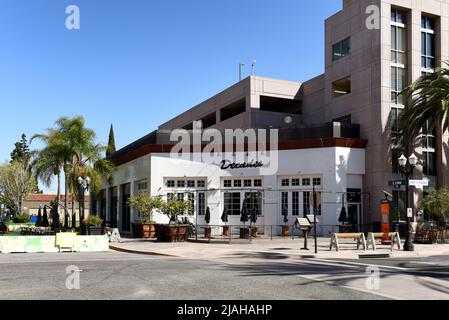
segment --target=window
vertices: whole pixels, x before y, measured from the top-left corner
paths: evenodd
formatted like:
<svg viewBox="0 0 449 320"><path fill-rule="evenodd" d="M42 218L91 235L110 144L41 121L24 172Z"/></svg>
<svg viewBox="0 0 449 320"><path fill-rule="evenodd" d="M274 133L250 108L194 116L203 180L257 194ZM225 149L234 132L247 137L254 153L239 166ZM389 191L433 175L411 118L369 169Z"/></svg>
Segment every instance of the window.
<svg viewBox="0 0 449 320"><path fill-rule="evenodd" d="M281 186L290 186L290 180L288 179L282 179L281 182Z"/></svg>
<svg viewBox="0 0 449 320"><path fill-rule="evenodd" d="M167 196L167 202L172 201L175 197L174 198L174 193L168 193Z"/></svg>
<svg viewBox="0 0 449 320"><path fill-rule="evenodd" d="M168 180L166 184L167 187L170 188L174 188L175 186L175 181L173 180Z"/></svg>
<svg viewBox="0 0 449 320"><path fill-rule="evenodd" d="M252 180L244 180L244 187L251 187L252 185Z"/></svg>
<svg viewBox="0 0 449 320"><path fill-rule="evenodd" d="M228 214L231 215L235 215L239 216L240 215L241 197L241 193L239 192L226 192L224 195L224 207L228 210Z"/></svg>
<svg viewBox="0 0 449 320"><path fill-rule="evenodd" d="M406 13L403 12L396 9L392 9L391 14L391 102L396 105L404 105L404 98L401 94L407 83L406 73L407 75L406 66L407 62L406 58L407 52L407 32L405 22Z"/></svg>
<svg viewBox="0 0 449 320"><path fill-rule="evenodd" d="M206 211L206 207L205 194L204 192L200 192L199 194L198 192L198 215L205 215Z"/></svg>
<svg viewBox="0 0 449 320"><path fill-rule="evenodd" d="M193 193L188 193L187 196L187 200L189 203L188 209L187 209L189 214L192 215L194 214L195 210L195 194Z"/></svg>
<svg viewBox="0 0 449 320"><path fill-rule="evenodd" d="M292 186L300 186L300 179L292 179L291 184L292 182Z"/></svg>
<svg viewBox="0 0 449 320"><path fill-rule="evenodd" d="M309 215L310 213L310 192L303 192L303 212L304 216Z"/></svg>
<svg viewBox="0 0 449 320"><path fill-rule="evenodd" d="M185 181L183 180L178 180L177 183L177 187L180 188L185 188Z"/></svg>
<svg viewBox="0 0 449 320"><path fill-rule="evenodd" d="M283 216L288 215L288 210L289 206L288 199L288 192L282 192L281 195L281 213Z"/></svg>
<svg viewBox="0 0 449 320"><path fill-rule="evenodd" d="M302 181L302 185L305 186L310 186L311 182L310 178L303 178Z"/></svg>
<svg viewBox="0 0 449 320"><path fill-rule="evenodd" d="M423 174L430 176L434 176L437 174L436 171L436 128L431 125L432 121L427 121L427 122L422 131L421 141L421 145L423 149Z"/></svg>
<svg viewBox="0 0 449 320"><path fill-rule="evenodd" d="M254 182L254 187L262 187L262 180L260 179L255 179Z"/></svg>
<svg viewBox="0 0 449 320"><path fill-rule="evenodd" d="M195 182L194 180L190 180L188 181L187 182L187 187L190 188L195 188Z"/></svg>
<svg viewBox="0 0 449 320"><path fill-rule="evenodd" d="M313 178L313 185L316 186L321 186L321 178Z"/></svg>
<svg viewBox="0 0 449 320"><path fill-rule="evenodd" d="M401 108L394 107L391 109L390 118L390 124L392 136L393 138L397 136L400 136L402 131L399 120L400 118L400 116L403 111L403 109Z"/></svg>
<svg viewBox="0 0 449 320"><path fill-rule="evenodd" d="M250 210L254 210L256 211L258 216L261 216L262 214L262 193L260 192L246 192L245 195L245 199L247 199L249 203L249 206Z"/></svg>
<svg viewBox="0 0 449 320"><path fill-rule="evenodd" d="M242 181L240 180L234 180L234 187L242 187Z"/></svg>
<svg viewBox="0 0 449 320"><path fill-rule="evenodd" d="M350 54L351 52L351 38L347 38L333 45L332 49L333 55L333 61L336 61Z"/></svg>
<svg viewBox="0 0 449 320"><path fill-rule="evenodd" d="M351 76L344 78L333 82L332 85L333 93L333 97L338 97L346 95L351 93Z"/></svg>
<svg viewBox="0 0 449 320"><path fill-rule="evenodd" d="M299 216L299 192L292 192L292 215L295 216Z"/></svg>
<svg viewBox="0 0 449 320"><path fill-rule="evenodd" d="M232 180L224 180L224 187L227 188L231 188L232 186Z"/></svg>
<svg viewBox="0 0 449 320"><path fill-rule="evenodd" d="M140 192L147 191L148 189L148 183L146 182L141 182L137 184L137 190Z"/></svg>
<svg viewBox="0 0 449 320"><path fill-rule="evenodd" d="M435 62L435 20L427 16L422 16L421 31L421 65L423 69L433 69L436 67Z"/></svg>
<svg viewBox="0 0 449 320"><path fill-rule="evenodd" d="M424 151L423 154L423 172L425 175L432 176L436 175L436 159L435 152L428 152Z"/></svg>
<svg viewBox="0 0 449 320"><path fill-rule="evenodd" d="M177 199L180 201L184 201L184 193L178 193L177 195Z"/></svg>
<svg viewBox="0 0 449 320"><path fill-rule="evenodd" d="M198 180L197 183L197 187L200 188L205 188L205 181L201 180Z"/></svg>
<svg viewBox="0 0 449 320"><path fill-rule="evenodd" d="M393 104L400 105L404 105L405 101L403 95L400 93L405 89L406 85L406 69L401 67L393 66L391 68L391 100Z"/></svg>

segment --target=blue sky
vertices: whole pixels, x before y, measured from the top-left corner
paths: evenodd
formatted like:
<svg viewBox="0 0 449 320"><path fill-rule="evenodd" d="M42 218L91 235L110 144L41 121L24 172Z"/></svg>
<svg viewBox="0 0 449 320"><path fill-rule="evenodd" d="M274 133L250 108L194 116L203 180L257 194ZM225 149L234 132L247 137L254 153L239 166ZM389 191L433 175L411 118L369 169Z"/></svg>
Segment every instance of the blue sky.
<svg viewBox="0 0 449 320"><path fill-rule="evenodd" d="M81 114L86 118L87 125L96 130L99 142L106 143L110 124L114 123L116 143L119 148L152 131L160 124L213 95L238 81L238 63L245 63L244 76L249 75L251 60L257 59L256 75L299 81L305 80L324 72L324 19L341 9L341 0L147 0L0 0L0 117L0 161L8 160L15 141L24 133L30 136L52 126L57 117ZM81 30L70 31L65 28L66 6L76 4L81 12Z"/></svg>

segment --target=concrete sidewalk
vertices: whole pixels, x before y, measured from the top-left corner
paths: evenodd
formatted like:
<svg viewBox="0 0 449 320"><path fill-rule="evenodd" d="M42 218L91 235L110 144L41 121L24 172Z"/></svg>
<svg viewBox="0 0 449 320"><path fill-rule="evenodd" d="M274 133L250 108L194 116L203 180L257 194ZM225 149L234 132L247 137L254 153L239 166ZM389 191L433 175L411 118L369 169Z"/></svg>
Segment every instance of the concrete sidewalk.
<svg viewBox="0 0 449 320"><path fill-rule="evenodd" d="M325 259L358 259L360 255L381 255L389 254L394 258L402 258L425 257L441 255L449 255L449 244L439 244L429 245L415 244L415 252L398 251L396 247L392 252L390 246L378 245L377 251L369 250L356 250L356 243L349 241L343 243L339 252L329 250L330 238L318 238L318 254L314 254L314 239L309 239L309 251L300 250L304 244L304 240L298 238L294 240L290 238L277 238L272 240L266 239L253 239L252 243L237 243L229 244L188 242L180 243L160 243L154 240L130 239L122 239L121 243L110 243L110 249L119 251L139 254L169 256L187 259L213 260L251 258L258 259L268 259L272 260L281 259L302 259L306 258Z"/></svg>

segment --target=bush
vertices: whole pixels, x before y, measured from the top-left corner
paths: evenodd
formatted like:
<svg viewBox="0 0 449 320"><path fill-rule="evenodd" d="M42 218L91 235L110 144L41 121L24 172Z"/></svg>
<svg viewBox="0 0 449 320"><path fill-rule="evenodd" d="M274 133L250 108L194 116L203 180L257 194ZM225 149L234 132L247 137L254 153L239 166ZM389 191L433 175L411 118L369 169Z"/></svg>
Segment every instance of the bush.
<svg viewBox="0 0 449 320"><path fill-rule="evenodd" d="M90 216L83 220L83 225L88 226L98 227L102 226L104 220L97 216Z"/></svg>
<svg viewBox="0 0 449 320"><path fill-rule="evenodd" d="M26 214L22 214L24 215L19 215L14 218L13 221L15 223L26 223L30 222L30 215Z"/></svg>

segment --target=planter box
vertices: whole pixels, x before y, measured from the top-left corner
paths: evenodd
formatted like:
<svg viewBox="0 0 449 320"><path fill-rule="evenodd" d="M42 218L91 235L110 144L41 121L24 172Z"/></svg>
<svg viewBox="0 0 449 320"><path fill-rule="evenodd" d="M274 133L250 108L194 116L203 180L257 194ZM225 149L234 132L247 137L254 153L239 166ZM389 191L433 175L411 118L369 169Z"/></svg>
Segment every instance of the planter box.
<svg viewBox="0 0 449 320"><path fill-rule="evenodd" d="M240 228L240 238L243 239L249 239L250 229L248 228Z"/></svg>
<svg viewBox="0 0 449 320"><path fill-rule="evenodd" d="M155 225L153 224L133 223L132 226L134 238L152 238L156 236L156 232Z"/></svg>
<svg viewBox="0 0 449 320"><path fill-rule="evenodd" d="M103 227L99 227L89 226L82 225L81 230L81 234L84 235L100 236L103 235L103 231L104 229Z"/></svg>
<svg viewBox="0 0 449 320"><path fill-rule="evenodd" d="M212 229L209 227L205 227L204 230L204 238L206 238L210 239L211 237L211 233Z"/></svg>
<svg viewBox="0 0 449 320"><path fill-rule="evenodd" d="M252 229L251 227L251 235L253 238L257 238L258 236L258 229L257 227L253 227Z"/></svg>
<svg viewBox="0 0 449 320"><path fill-rule="evenodd" d="M163 242L183 242L187 241L188 237L188 231L190 227L189 225L156 225L155 230L156 228L156 234L158 241Z"/></svg>
<svg viewBox="0 0 449 320"><path fill-rule="evenodd" d="M282 227L282 237L288 237L289 235L289 226L285 225L283 226Z"/></svg>
<svg viewBox="0 0 449 320"><path fill-rule="evenodd" d="M223 226L223 236L228 237L229 237L230 233L230 229L229 226Z"/></svg>

